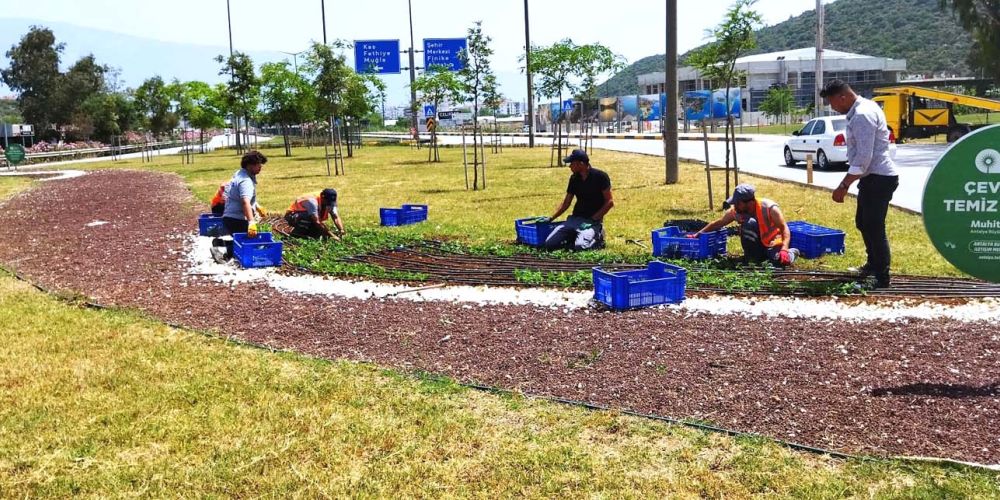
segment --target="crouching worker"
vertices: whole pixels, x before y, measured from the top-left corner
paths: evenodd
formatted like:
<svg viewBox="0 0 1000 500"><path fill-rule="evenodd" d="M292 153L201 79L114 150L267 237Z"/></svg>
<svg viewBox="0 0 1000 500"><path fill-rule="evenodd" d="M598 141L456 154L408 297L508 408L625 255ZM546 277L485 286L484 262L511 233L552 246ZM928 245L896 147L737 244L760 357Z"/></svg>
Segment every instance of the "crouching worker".
<svg viewBox="0 0 1000 500"><path fill-rule="evenodd" d="M285 213L284 218L292 229L291 235L298 237L318 238L327 237L339 240L344 233L344 227L337 209L337 191L331 188L326 188L318 195L307 195L297 198ZM337 229L336 236L324 222L330 217Z"/></svg>
<svg viewBox="0 0 1000 500"><path fill-rule="evenodd" d="M741 243L744 253L744 258L746 262L759 263L767 260L777 265L784 266L792 265L798 254L798 249L789 249L790 239L790 231L781 211L776 203L764 198L756 199L754 186L747 184L740 184L735 189L731 198L725 201L732 207L720 218L708 224L699 231L688 235L692 239L703 233L719 230L735 221L739 224Z"/></svg>
<svg viewBox="0 0 1000 500"><path fill-rule="evenodd" d="M211 213L216 216L222 216L224 213L226 200L228 196L228 191L229 183L225 183L220 185L216 193L213 197L210 202Z"/></svg>
<svg viewBox="0 0 1000 500"><path fill-rule="evenodd" d="M604 246L603 218L614 205L610 179L607 173L591 166L586 152L577 148L562 161L568 164L572 173L569 181L565 198L549 220L554 220L566 211L575 197L576 202L571 215L565 222L555 227L543 244L548 251L563 248L572 248L576 250L598 249Z"/></svg>

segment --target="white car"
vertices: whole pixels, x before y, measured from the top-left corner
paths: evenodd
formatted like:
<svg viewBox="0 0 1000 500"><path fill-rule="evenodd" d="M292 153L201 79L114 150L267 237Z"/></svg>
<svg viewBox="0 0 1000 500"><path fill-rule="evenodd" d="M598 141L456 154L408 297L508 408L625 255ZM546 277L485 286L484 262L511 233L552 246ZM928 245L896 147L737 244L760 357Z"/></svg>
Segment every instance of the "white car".
<svg viewBox="0 0 1000 500"><path fill-rule="evenodd" d="M784 156L784 161L787 166L792 166L801 161L806 161L806 154L811 154L814 160L814 164L818 170L829 170L835 165L844 165L847 161L846 130L847 120L845 115L837 115L816 118L810 121L800 130L793 133L793 137L786 140L783 152ZM894 134L890 131L890 144L889 151L892 158L896 157L896 148Z"/></svg>

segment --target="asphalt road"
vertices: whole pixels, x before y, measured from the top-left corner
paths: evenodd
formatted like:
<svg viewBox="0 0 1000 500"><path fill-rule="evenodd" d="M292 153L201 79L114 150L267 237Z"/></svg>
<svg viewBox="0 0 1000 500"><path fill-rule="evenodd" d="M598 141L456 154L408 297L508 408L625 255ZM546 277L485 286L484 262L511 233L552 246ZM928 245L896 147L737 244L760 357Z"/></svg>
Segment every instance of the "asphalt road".
<svg viewBox="0 0 1000 500"><path fill-rule="evenodd" d="M943 144L913 144L897 146L896 162L900 170L900 185L891 201L893 205L916 212L921 212L923 188L931 171L948 146ZM769 177L805 184L807 175L804 162L792 168L785 166L782 153L785 137L773 135L751 135L751 141L737 143L737 157L741 171ZM595 148L663 156L663 143L656 140L615 139L602 139L594 138L593 144ZM842 180L847 167L837 167L831 171L815 171L813 184L833 190ZM679 142L680 158L704 162L704 143L700 141L684 140ZM709 141L709 161L714 166L725 166L725 143ZM442 143L460 144L462 138L451 136L439 136ZM547 147L551 142L550 138L538 137L535 146ZM526 137L512 137L504 139L505 144L508 140L518 143L527 143ZM600 165L600 153L593 155L595 164ZM857 195L856 182L850 192Z"/></svg>

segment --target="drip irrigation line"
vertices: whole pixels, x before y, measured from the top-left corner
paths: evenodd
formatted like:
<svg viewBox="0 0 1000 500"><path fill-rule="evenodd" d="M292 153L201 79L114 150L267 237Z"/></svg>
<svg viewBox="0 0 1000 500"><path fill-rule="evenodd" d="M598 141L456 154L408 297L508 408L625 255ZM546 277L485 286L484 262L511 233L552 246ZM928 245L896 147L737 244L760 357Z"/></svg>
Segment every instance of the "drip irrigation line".
<svg viewBox="0 0 1000 500"><path fill-rule="evenodd" d="M878 462L890 461L956 465L995 472L1000 471L1000 466L935 457L907 456L876 457L851 454L784 440L760 434L721 427L650 413L645 413L627 409L617 409L594 403L555 396L537 395L471 382L463 382L448 376L425 372L450 381L458 386L482 392L507 396L519 395L525 398L585 409L589 411L614 412L637 418L665 423L671 425L687 427L709 433L723 434L727 436L766 440L783 447L794 450L841 460L856 460ZM284 348L279 348L229 335L224 336L209 330L198 329L173 322L156 319L160 324L176 330L196 334L211 339L222 340L237 346L260 350L272 353L286 352L309 359L332 363L335 359L322 357ZM76 302L55 293L43 286L4 266L0 266L0 270L33 287L42 293L64 303L102 311L110 311L118 308L98 303L89 298L83 301ZM348 362L380 368L376 363L344 358ZM414 375L416 371L397 370Z"/></svg>

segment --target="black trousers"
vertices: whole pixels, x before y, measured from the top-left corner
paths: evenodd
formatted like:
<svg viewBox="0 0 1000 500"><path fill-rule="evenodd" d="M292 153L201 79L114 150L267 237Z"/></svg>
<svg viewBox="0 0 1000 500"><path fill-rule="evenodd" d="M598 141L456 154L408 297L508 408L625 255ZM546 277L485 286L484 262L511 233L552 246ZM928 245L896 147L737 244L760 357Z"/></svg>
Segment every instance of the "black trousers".
<svg viewBox="0 0 1000 500"><path fill-rule="evenodd" d="M320 238L326 234L321 227L317 225L309 214L305 212L293 212L284 216L284 220L292 229L291 236L307 238Z"/></svg>
<svg viewBox="0 0 1000 500"><path fill-rule="evenodd" d="M229 235L236 233L247 233L249 225L249 221L243 219L239 219L227 217L223 217L224 234ZM228 239L225 241L226 251L226 259L231 259L233 255L233 241Z"/></svg>
<svg viewBox="0 0 1000 500"><path fill-rule="evenodd" d="M891 253L886 231L886 220L889 204L895 191L898 187L898 176L886 176L870 174L861 179L858 187L857 208L855 221L857 228L861 233L865 245L867 256L866 266L878 281L887 281L889 277L891 260Z"/></svg>

